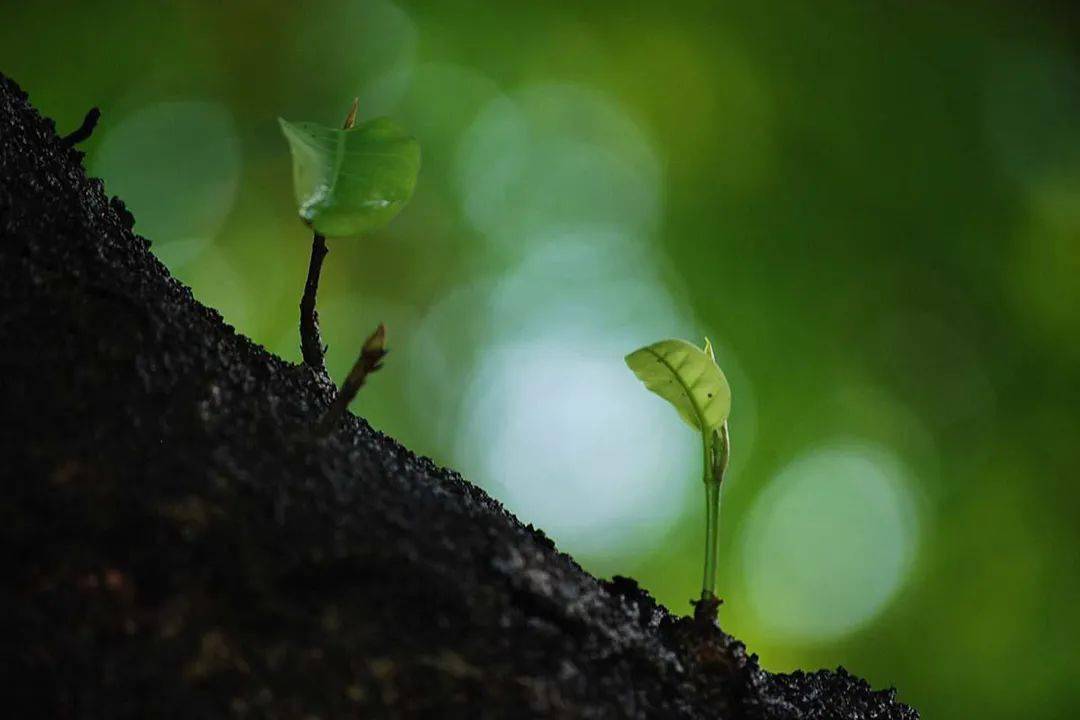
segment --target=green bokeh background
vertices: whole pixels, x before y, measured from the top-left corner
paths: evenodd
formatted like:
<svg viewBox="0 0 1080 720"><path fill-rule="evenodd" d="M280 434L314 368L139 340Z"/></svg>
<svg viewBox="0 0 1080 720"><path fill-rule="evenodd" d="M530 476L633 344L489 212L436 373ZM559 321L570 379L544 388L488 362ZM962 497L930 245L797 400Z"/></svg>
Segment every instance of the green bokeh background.
<svg viewBox="0 0 1080 720"><path fill-rule="evenodd" d="M664 335L711 336L733 384L733 463L723 507L722 622L775 670L843 665L879 685L893 685L928 718L1062 718L1080 706L1073 656L1077 639L1080 421L1080 78L1075 19L1065 5L880 2L585 4L324 0L301 4L60 2L6 3L0 16L0 65L66 133L96 104L104 117L86 149L90 169L126 200L163 263L240 331L294 362L300 358L294 326L310 241L293 207L288 153L275 118L339 123L356 95L364 118L387 113L419 136L425 162L415 198L400 218L368 239L332 244L320 297L331 372L340 380L367 332L386 320L394 353L352 408L408 446L460 469L600 575L630 574L678 613L699 590L702 513L694 442L671 411L634 388L620 354ZM562 468L562 485L540 480Z"/></svg>

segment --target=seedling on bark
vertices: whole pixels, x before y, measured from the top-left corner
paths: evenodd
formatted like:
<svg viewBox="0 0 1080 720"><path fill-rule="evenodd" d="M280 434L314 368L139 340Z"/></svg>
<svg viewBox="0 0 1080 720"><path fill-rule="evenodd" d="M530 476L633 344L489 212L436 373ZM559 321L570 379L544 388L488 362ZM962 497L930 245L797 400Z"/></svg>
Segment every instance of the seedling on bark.
<svg viewBox="0 0 1080 720"><path fill-rule="evenodd" d="M703 587L700 601L696 603L696 616L700 619L714 620L720 603L716 593L721 486L730 455L730 444L727 424L731 403L730 387L723 373L716 363L710 342L706 339L704 349L682 340L670 339L649 345L625 356L626 363L647 388L672 404L684 421L701 434L703 461L703 479L706 497L706 539Z"/></svg>
<svg viewBox="0 0 1080 720"><path fill-rule="evenodd" d="M325 351L319 327L316 300L322 265L328 251L326 238L355 238L384 226L398 214L413 194L420 165L420 143L389 119L380 118L356 125L357 105L354 101L342 129L330 128L307 122L291 123L283 119L279 121L292 153L294 187L299 216L313 231L312 249L305 288L300 305L300 325L301 347L304 362L322 377L326 377ZM327 432L332 428L362 384L367 374L380 368L385 351L385 330L381 324L368 340L335 401L317 426Z"/></svg>

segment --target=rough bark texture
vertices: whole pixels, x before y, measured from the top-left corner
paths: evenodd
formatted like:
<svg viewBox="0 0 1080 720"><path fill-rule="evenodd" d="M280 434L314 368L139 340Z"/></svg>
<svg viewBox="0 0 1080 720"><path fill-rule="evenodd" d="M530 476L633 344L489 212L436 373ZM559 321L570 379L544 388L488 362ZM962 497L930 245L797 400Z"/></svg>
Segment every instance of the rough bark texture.
<svg viewBox="0 0 1080 720"><path fill-rule="evenodd" d="M2 396L0 535L4 556L4 714L9 717L518 717L917 718L914 711L843 671L770 675L730 636L671 615L631 580L599 581L457 474L415 455L352 415L327 439L313 439L308 432L334 392L308 368L284 362L235 332L167 272L132 229L132 215L82 170L81 153L62 142L14 83L0 75L0 377Z"/></svg>

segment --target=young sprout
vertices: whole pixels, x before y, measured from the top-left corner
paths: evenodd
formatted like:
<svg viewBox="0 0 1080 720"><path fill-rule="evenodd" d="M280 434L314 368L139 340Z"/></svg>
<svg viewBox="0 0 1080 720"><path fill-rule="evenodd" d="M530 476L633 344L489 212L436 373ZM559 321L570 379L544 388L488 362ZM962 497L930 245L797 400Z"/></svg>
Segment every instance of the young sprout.
<svg viewBox="0 0 1080 720"><path fill-rule="evenodd" d="M682 340L670 339L649 345L625 356L626 363L647 388L672 404L684 421L701 434L703 455L703 479L706 496L706 541L703 585L701 599L695 606L698 619L715 619L720 602L716 594L721 486L730 456L730 443L727 424L731 403L731 392L726 378L716 363L710 341L706 338L704 349Z"/></svg>
<svg viewBox="0 0 1080 720"><path fill-rule="evenodd" d="M292 123L278 119L292 153L294 189L300 218L313 230L312 250L305 290L301 302L301 346L304 362L317 372L325 375L324 348L319 331L316 298L323 259L327 253L326 238L357 237L381 228L392 220L412 197L420 166L420 147L417 141L389 119L379 118L356 126L357 104L355 100L342 129L330 128L307 122Z"/></svg>
<svg viewBox="0 0 1080 720"><path fill-rule="evenodd" d="M305 288L300 305L301 350L305 364L321 376L326 377L325 351L319 327L316 299L323 260L328 252L326 238L356 237L381 228L392 220L410 199L415 188L421 157L419 143L389 119L380 118L356 125L358 104L355 100L341 129L324 127L313 123L293 123L278 119L292 153L294 189L300 218L313 230L312 248ZM385 329L381 324L366 343L334 402L318 424L319 432L329 432L340 418L368 374L380 368L385 351Z"/></svg>

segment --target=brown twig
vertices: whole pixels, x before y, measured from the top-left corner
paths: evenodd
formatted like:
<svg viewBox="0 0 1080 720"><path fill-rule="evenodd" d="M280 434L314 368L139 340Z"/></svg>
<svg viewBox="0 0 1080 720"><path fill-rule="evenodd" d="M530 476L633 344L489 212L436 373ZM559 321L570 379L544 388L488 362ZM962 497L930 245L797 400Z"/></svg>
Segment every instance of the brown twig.
<svg viewBox="0 0 1080 720"><path fill-rule="evenodd" d="M385 345L386 333L385 327L381 322L378 327L364 343L359 356L342 385L334 401L319 420L316 429L317 434L322 435L328 434L340 421L350 403L356 396L368 376L382 367L382 361L388 352Z"/></svg>
<svg viewBox="0 0 1080 720"><path fill-rule="evenodd" d="M86 114L79 128L62 138L62 142L69 147L84 141L90 137L101 115L99 108L93 107Z"/></svg>

